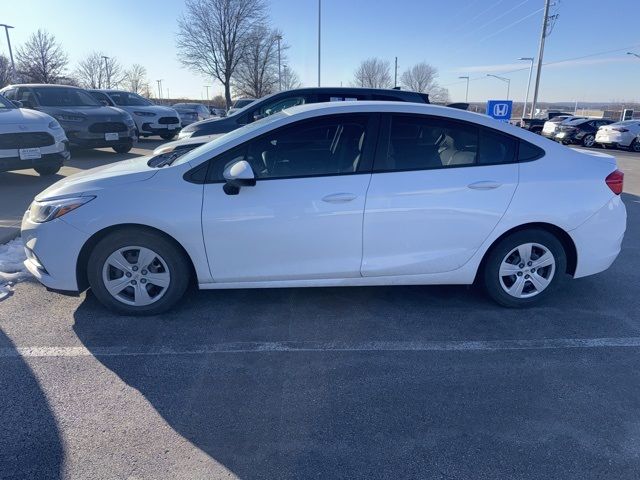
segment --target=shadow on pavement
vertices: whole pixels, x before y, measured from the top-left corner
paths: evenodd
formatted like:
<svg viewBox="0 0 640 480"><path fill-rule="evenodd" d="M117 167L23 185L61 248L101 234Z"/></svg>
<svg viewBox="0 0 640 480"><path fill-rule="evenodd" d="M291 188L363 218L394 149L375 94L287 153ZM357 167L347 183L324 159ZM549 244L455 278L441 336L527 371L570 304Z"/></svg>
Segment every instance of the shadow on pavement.
<svg viewBox="0 0 640 480"><path fill-rule="evenodd" d="M20 356L0 358L0 416L2 427L0 438L0 479L54 479L61 478L61 469L63 461L63 447L56 419L41 388L30 367ZM0 348L4 351L14 351L15 347L9 338L0 329Z"/></svg>
<svg viewBox="0 0 640 480"><path fill-rule="evenodd" d="M640 440L640 382L636 381L640 358L634 349L567 349L559 350L448 352L264 352L202 355L98 356L99 361L140 392L173 429L241 478L635 478L640 467L636 448ZM628 288L638 277L639 197L625 195L630 221L623 252L613 268L598 276L570 283L547 304L527 310L507 310L492 305L477 289L460 287L386 287L216 291L193 293L178 311L154 318L109 317L106 323L102 309L90 294L75 312L74 331L89 350L110 345L192 347L223 342L334 340L475 340L621 336L639 336L637 291Z"/></svg>

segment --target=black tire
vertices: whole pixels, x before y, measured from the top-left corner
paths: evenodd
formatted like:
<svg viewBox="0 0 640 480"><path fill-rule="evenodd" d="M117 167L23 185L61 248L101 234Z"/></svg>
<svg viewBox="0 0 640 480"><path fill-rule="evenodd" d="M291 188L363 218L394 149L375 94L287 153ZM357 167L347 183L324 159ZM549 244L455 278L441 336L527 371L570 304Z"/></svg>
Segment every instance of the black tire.
<svg viewBox="0 0 640 480"><path fill-rule="evenodd" d="M131 144L125 144L121 145L116 145L112 147L115 152L121 154L125 154L129 152L133 147L133 145Z"/></svg>
<svg viewBox="0 0 640 480"><path fill-rule="evenodd" d="M87 265L87 274L89 283L96 298L109 309L117 313L127 315L154 315L162 313L172 308L183 296L189 284L190 278L190 270L188 260L185 255L173 242L162 235L145 229L135 228L130 228L116 231L108 235L98 242L90 254ZM105 263L110 255L117 250L129 246L136 246L148 248L152 250L162 257L168 268L170 276L170 282L163 295L152 304L141 306L130 305L120 301L110 294L105 286L102 273Z"/></svg>
<svg viewBox="0 0 640 480"><path fill-rule="evenodd" d="M639 141L636 139L634 139L630 145L629 148L629 150L637 153L640 153L640 141Z"/></svg>
<svg viewBox="0 0 640 480"><path fill-rule="evenodd" d="M504 238L491 248L485 259L482 275L483 284L489 296L502 306L513 308L525 307L540 302L556 289L566 277L567 262L565 250L556 236L546 230L536 229L529 229L516 232ZM555 270L547 287L533 296L526 298L520 298L513 296L506 292L502 285L499 273L501 264L507 255L520 245L527 243L535 243L543 246L553 255L555 262ZM530 288L533 284L529 280Z"/></svg>
<svg viewBox="0 0 640 480"><path fill-rule="evenodd" d="M174 133L162 133L164 134L160 134L160 137L165 140L171 140L175 138L176 134Z"/></svg>
<svg viewBox="0 0 640 480"><path fill-rule="evenodd" d="M583 137L582 141L582 145L587 148L595 146L595 136L592 134L587 134Z"/></svg>
<svg viewBox="0 0 640 480"><path fill-rule="evenodd" d="M61 168L63 164L58 164L56 165L37 166L33 168L39 175L44 176L48 176L56 174Z"/></svg>

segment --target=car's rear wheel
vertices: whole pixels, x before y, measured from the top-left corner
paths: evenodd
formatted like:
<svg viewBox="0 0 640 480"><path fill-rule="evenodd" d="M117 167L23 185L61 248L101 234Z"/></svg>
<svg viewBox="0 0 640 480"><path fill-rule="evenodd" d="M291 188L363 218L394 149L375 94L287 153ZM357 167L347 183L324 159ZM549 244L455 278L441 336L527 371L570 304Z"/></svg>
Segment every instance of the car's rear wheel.
<svg viewBox="0 0 640 480"><path fill-rule="evenodd" d="M160 135L162 139L167 140L172 140L177 135L174 133L164 133Z"/></svg>
<svg viewBox="0 0 640 480"><path fill-rule="evenodd" d="M634 139L630 146L630 150L636 152L640 152L640 141L639 141L636 139Z"/></svg>
<svg viewBox="0 0 640 480"><path fill-rule="evenodd" d="M100 240L91 253L87 266L87 274L93 293L108 308L122 314L151 315L162 313L175 305L183 295L189 283L189 272L188 261L178 247L161 235L141 229L129 229L115 232Z"/></svg>
<svg viewBox="0 0 640 480"><path fill-rule="evenodd" d="M595 141L595 136L591 134L584 135L582 143L584 147L591 147L594 145Z"/></svg>
<svg viewBox="0 0 640 480"><path fill-rule="evenodd" d="M133 145L131 144L125 144L121 145L116 145L112 147L115 152L120 154L124 154L129 152L132 149Z"/></svg>
<svg viewBox="0 0 640 480"><path fill-rule="evenodd" d="M61 168L63 164L57 164L55 165L38 166L34 167L34 169L39 175L44 176L48 176L56 174Z"/></svg>
<svg viewBox="0 0 640 480"><path fill-rule="evenodd" d="M548 231L536 229L517 231L503 239L491 249L484 265L483 278L485 287L489 295L498 303L507 307L522 307L530 305L539 301L551 293L563 279L566 271L566 254L560 241Z"/></svg>

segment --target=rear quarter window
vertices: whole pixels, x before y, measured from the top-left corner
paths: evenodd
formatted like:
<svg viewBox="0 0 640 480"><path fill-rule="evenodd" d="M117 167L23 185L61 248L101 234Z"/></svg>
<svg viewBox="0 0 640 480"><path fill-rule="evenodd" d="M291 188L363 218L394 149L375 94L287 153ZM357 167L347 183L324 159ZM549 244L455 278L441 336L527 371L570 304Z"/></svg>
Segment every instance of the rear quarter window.
<svg viewBox="0 0 640 480"><path fill-rule="evenodd" d="M546 152L543 149L523 140L520 140L518 148L518 161L522 162L527 161L531 161L536 160L544 156Z"/></svg>

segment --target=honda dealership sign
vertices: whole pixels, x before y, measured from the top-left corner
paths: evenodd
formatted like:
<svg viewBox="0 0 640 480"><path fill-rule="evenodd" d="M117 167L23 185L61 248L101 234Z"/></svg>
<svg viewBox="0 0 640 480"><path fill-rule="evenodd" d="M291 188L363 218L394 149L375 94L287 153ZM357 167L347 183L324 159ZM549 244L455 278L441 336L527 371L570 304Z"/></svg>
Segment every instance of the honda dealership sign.
<svg viewBox="0 0 640 480"><path fill-rule="evenodd" d="M511 119L512 111L512 100L489 100L487 103L487 115L497 120L504 121L508 121Z"/></svg>

